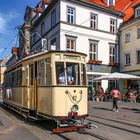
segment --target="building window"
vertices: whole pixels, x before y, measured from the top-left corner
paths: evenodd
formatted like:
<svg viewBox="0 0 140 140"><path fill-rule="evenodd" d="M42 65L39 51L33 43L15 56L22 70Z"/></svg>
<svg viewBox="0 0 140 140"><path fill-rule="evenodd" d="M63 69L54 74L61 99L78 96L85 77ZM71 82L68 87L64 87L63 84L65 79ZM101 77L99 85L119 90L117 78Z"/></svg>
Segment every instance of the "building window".
<svg viewBox="0 0 140 140"><path fill-rule="evenodd" d="M140 50L138 51L136 51L137 63L138 64L140 64Z"/></svg>
<svg viewBox="0 0 140 140"><path fill-rule="evenodd" d="M69 7L67 9L67 22L70 23L74 24L75 22L75 8Z"/></svg>
<svg viewBox="0 0 140 140"><path fill-rule="evenodd" d="M137 30L137 38L140 38L140 27L138 27Z"/></svg>
<svg viewBox="0 0 140 140"><path fill-rule="evenodd" d="M126 53L125 56L125 65L130 65L131 61L130 57L130 53Z"/></svg>
<svg viewBox="0 0 140 140"><path fill-rule="evenodd" d="M55 38L51 40L51 50L56 50L56 38Z"/></svg>
<svg viewBox="0 0 140 140"><path fill-rule="evenodd" d="M116 33L116 20L114 19L110 19L110 32L112 33Z"/></svg>
<svg viewBox="0 0 140 140"><path fill-rule="evenodd" d="M54 27L56 24L56 10L53 10L51 14L51 27Z"/></svg>
<svg viewBox="0 0 140 140"><path fill-rule="evenodd" d="M41 25L41 35L44 35L45 31L45 25L44 21Z"/></svg>
<svg viewBox="0 0 140 140"><path fill-rule="evenodd" d="M89 60L97 60L98 58L98 42L90 41L89 46Z"/></svg>
<svg viewBox="0 0 140 140"><path fill-rule="evenodd" d="M97 14L95 14L91 13L90 16L90 27L94 29L95 29L99 28L97 27L98 21L97 22L98 18Z"/></svg>
<svg viewBox="0 0 140 140"><path fill-rule="evenodd" d="M125 36L125 43L131 42L130 41L130 33L126 33Z"/></svg>
<svg viewBox="0 0 140 140"><path fill-rule="evenodd" d="M114 0L109 0L109 6L113 6L114 4Z"/></svg>
<svg viewBox="0 0 140 140"><path fill-rule="evenodd" d="M33 33L32 39L32 43L34 43L36 40L36 33Z"/></svg>
<svg viewBox="0 0 140 140"><path fill-rule="evenodd" d="M136 17L140 16L140 8L137 8L135 11L135 17Z"/></svg>
<svg viewBox="0 0 140 140"><path fill-rule="evenodd" d="M116 62L116 58L115 54L118 54L114 51L116 51L115 46L115 44L110 44L109 49L109 63L115 63Z"/></svg>
<svg viewBox="0 0 140 140"><path fill-rule="evenodd" d="M76 49L76 39L77 37L70 36L66 36L66 50L71 51L75 51Z"/></svg>

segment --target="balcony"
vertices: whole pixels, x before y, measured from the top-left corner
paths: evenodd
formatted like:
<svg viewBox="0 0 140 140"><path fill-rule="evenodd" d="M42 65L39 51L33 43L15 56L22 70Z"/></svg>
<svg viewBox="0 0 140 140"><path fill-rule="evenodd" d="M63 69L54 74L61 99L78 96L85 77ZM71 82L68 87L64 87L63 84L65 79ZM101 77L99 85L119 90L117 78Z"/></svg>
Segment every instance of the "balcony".
<svg viewBox="0 0 140 140"><path fill-rule="evenodd" d="M88 64L99 64L97 65L102 64L102 61L100 60L90 60L89 59Z"/></svg>

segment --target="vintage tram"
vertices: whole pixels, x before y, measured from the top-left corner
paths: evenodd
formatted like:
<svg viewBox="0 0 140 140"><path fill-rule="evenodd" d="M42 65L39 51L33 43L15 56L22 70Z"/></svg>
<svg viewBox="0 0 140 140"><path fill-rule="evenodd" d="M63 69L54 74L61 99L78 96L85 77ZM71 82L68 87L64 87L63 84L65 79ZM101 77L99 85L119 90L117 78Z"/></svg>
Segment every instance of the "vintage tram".
<svg viewBox="0 0 140 140"><path fill-rule="evenodd" d="M6 106L12 109L27 118L31 118L36 120L41 119L50 119L54 120L57 124L57 128L53 129L54 132L59 132L67 130L76 130L81 128L85 126L84 121L88 114L87 96L88 96L87 92L86 77L86 55L82 53L75 52L59 51L49 51L47 52L42 52L30 55L24 58L16 63L5 71L5 79L3 99Z"/></svg>

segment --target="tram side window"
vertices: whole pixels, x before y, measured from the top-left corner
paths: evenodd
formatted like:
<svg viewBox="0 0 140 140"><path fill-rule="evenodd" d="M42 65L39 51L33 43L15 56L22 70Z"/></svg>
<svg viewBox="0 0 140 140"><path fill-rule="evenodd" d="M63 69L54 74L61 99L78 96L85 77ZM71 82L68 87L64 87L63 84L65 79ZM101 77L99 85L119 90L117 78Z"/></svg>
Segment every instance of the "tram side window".
<svg viewBox="0 0 140 140"><path fill-rule="evenodd" d="M57 85L65 85L65 77L64 74L65 76L64 69L64 63L62 62L57 62L56 65L56 75Z"/></svg>
<svg viewBox="0 0 140 140"><path fill-rule="evenodd" d="M38 60L38 72L39 70L38 75L38 83L40 86L44 86L45 84L45 65L44 60L40 60L39 62Z"/></svg>
<svg viewBox="0 0 140 140"><path fill-rule="evenodd" d="M48 59L38 61L38 72L39 70L38 77L38 84L41 86L46 86L51 85L51 68L50 64L51 66L50 59L51 58L46 58Z"/></svg>
<svg viewBox="0 0 140 140"><path fill-rule="evenodd" d="M12 87L16 86L17 84L17 72L15 71L13 72L12 73Z"/></svg>
<svg viewBox="0 0 140 140"><path fill-rule="evenodd" d="M21 69L17 71L17 85L20 86L22 85L22 70Z"/></svg>
<svg viewBox="0 0 140 140"><path fill-rule="evenodd" d="M10 85L9 81L10 83L9 78L9 74L5 74L4 83L5 81L5 87L9 87Z"/></svg>
<svg viewBox="0 0 140 140"><path fill-rule="evenodd" d="M35 65L32 64L30 65L29 66L29 84L32 85L33 85L33 66Z"/></svg>
<svg viewBox="0 0 140 140"><path fill-rule="evenodd" d="M84 64L81 64L81 79L82 85L86 85L86 68Z"/></svg>
<svg viewBox="0 0 140 140"><path fill-rule="evenodd" d="M12 79L12 73L9 73L8 76L8 87L12 87L12 82L13 84Z"/></svg>
<svg viewBox="0 0 140 140"><path fill-rule="evenodd" d="M45 62L46 70L46 85L51 85L52 84L51 73L52 75L51 70L51 58L47 58Z"/></svg>

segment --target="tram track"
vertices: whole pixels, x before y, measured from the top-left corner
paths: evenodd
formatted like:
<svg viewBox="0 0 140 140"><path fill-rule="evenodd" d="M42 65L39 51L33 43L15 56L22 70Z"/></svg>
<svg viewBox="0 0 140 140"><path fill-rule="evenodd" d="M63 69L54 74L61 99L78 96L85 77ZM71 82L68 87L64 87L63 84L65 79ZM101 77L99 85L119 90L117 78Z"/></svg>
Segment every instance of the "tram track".
<svg viewBox="0 0 140 140"><path fill-rule="evenodd" d="M24 127L39 138L41 140L48 139L68 140L72 140L70 139L77 140L81 140L86 139L87 136L89 140L95 139L93 140L111 140L110 136L109 135L105 135L100 132L101 128L94 131L94 129L87 129L83 130L83 129L79 131L75 131L68 133L69 132L57 134L51 132L49 128L48 130L48 125L49 127L51 126L46 123L42 122L24 122L19 116L17 121L16 116L17 115L12 115L11 112L13 112L6 109L6 111L2 106L2 109L6 115L8 115L13 121L14 122L19 126L23 126ZM124 128L120 129L120 127L114 126L116 127L110 125L110 126L106 124L105 120L114 122L115 119L105 118L107 117L95 115L91 113L88 120L93 122L93 120L96 124L100 124L106 126L112 127L117 129L126 131L126 129ZM126 132L130 132L134 134L140 135L140 133L131 131L130 130ZM121 119L120 121L116 119L116 120L118 123L122 123ZM136 125L137 130L139 126L140 125ZM126 125L127 122L126 121L124 125ZM133 123L133 127L135 126ZM99 119L100 117L100 120L96 120ZM94 120L93 118L94 116ZM131 127L131 124L130 125Z"/></svg>
<svg viewBox="0 0 140 140"><path fill-rule="evenodd" d="M108 126L114 128L128 132L138 135L140 135L140 129L139 125L132 124L130 123L124 122L114 119L106 118L101 116L91 115L90 116L90 117L94 117L94 119L90 119L89 117L88 121L93 121L98 124L105 125L103 126ZM138 130L139 128L139 132Z"/></svg>
<svg viewBox="0 0 140 140"><path fill-rule="evenodd" d="M106 120L113 121L127 125L128 125L140 128L140 125L137 124L139 123L135 121L131 121L131 122L127 120L121 119L119 119L119 120L115 118L111 119L113 118L108 118L104 116L91 114L88 116L91 116L95 118L100 118ZM121 122L121 120L122 120L122 121Z"/></svg>
<svg viewBox="0 0 140 140"><path fill-rule="evenodd" d="M98 134L94 133L93 131L91 132L87 131L89 130L83 131L82 130L78 132L81 134L88 135L89 135L96 138L100 140L110 140L110 139Z"/></svg>
<svg viewBox="0 0 140 140"><path fill-rule="evenodd" d="M91 136L92 138L90 139L101 140L111 140L92 131L91 133L88 129L76 131L71 132L71 136L70 137L68 132L64 133L56 134L51 132L43 122L28 122L28 121L26 122L23 117L10 110L6 108L1 104L0 105L2 110L10 119L13 123L14 124L14 128L12 126L12 130L11 127L9 129L5 129L5 131L2 133L0 134L5 134L9 133L9 131L11 130L12 132L13 129L19 126L26 128L28 130L35 135L41 140L43 140L47 138L50 139L66 140L70 140L72 139L70 138L75 136L73 135L77 135L78 139L76 140L81 139L81 134ZM16 119L17 117L18 115L18 120ZM6 131L7 133L3 133ZM9 130L8 132L7 130L8 130Z"/></svg>
<svg viewBox="0 0 140 140"><path fill-rule="evenodd" d="M24 119L23 117L19 115L15 112L11 110L4 107L2 103L0 103L1 110L3 111L12 122L15 125L7 129L5 129L0 133L1 135L8 134L8 133L13 131L16 127L20 127L20 126L25 128L35 135L36 136L41 140L50 139L67 140L71 140L71 136L69 136L68 132L60 133L61 134L52 133L50 130L50 128L47 128L51 125L46 125L46 124L42 122L44 121L38 121L34 122L34 121L29 122L25 120ZM80 137L80 134L84 134L89 135L93 137L98 140L111 140L97 134L95 134L91 132L84 131L84 132L80 130L81 131L72 131L71 135L72 135L73 138L75 134L78 134L78 137Z"/></svg>

